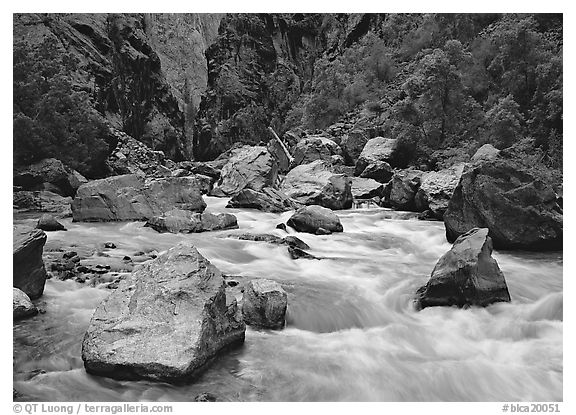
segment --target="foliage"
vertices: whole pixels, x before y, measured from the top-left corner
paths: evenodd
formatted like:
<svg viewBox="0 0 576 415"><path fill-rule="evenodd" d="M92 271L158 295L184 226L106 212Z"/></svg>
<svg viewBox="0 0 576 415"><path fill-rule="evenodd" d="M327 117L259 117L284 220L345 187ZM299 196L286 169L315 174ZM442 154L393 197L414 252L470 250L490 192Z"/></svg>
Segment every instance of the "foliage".
<svg viewBox="0 0 576 415"><path fill-rule="evenodd" d="M101 117L93 108L93 104L88 92L75 90L70 79L70 73L76 70L78 64L75 58L61 49L54 39L49 38L41 44L33 47L23 42L14 44L13 89L14 99L13 134L14 161L16 165L29 164L48 157L55 157L89 177L95 175L108 153L108 147L105 141L108 130Z"/></svg>

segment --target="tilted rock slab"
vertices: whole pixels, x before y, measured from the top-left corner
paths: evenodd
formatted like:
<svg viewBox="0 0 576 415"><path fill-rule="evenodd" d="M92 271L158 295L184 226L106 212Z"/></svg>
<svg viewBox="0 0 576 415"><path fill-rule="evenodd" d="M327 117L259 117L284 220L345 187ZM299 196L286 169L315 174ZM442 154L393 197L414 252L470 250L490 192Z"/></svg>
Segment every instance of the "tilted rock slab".
<svg viewBox="0 0 576 415"><path fill-rule="evenodd" d="M443 255L437 263L427 284L418 290L416 301L418 309L433 306L450 306L455 305L460 307L468 305L485 306L497 302L510 302L510 297L504 276L500 269L496 260L491 256L493 248L491 239L486 228L475 228L457 238L450 251Z"/></svg>
<svg viewBox="0 0 576 415"><path fill-rule="evenodd" d="M47 275L42 257L44 245L47 239L45 232L39 229L26 228L13 228L13 286L21 290L32 299L36 299L42 295Z"/></svg>
<svg viewBox="0 0 576 415"><path fill-rule="evenodd" d="M149 263L141 266L125 279L111 295L98 306L92 318L82 344L82 356L86 370L92 374L121 379L137 379L142 378L161 381L185 381L193 379L209 361L226 348L244 342L245 326L235 300L230 305L226 304L225 283L219 270L206 259L191 245L182 243L168 250Z"/></svg>
<svg viewBox="0 0 576 415"><path fill-rule="evenodd" d="M137 175L129 174L92 181L80 187L72 204L73 221L95 222L100 221L119 221L146 220L175 208L198 212L202 212L206 207L197 182L194 177L175 177L147 180Z"/></svg>

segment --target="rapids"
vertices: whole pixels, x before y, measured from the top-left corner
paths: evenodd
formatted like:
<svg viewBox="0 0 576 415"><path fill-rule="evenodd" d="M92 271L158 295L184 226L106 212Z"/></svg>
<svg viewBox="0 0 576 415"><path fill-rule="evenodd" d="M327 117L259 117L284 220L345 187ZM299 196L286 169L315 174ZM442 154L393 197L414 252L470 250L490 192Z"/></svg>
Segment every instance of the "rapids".
<svg viewBox="0 0 576 415"><path fill-rule="evenodd" d="M287 220L291 213L275 214L239 209L224 209L227 199L206 197L209 211L235 213L241 230L184 235L160 234L138 222L118 223L72 223L70 219L61 220L68 232L49 232L45 251L65 243L79 252L93 250L110 240L118 246L113 255L132 255L138 251L163 251L183 240L192 240L202 254L227 275L270 278L280 282L288 293L287 327L281 331L247 329L245 345L218 358L196 382L185 386L143 381L118 381L86 374L80 355L82 339L94 309L111 291L71 281L47 280L44 296L36 302L46 313L14 324L14 388L27 400L50 401L189 401L202 392L210 392L225 401L562 401L563 367L563 312L562 253L493 252L506 278L512 303L465 309L432 307L416 313L411 300L415 290L427 281L438 258L452 246L445 240L443 223L416 220L412 214L379 208L338 211L345 233L327 236L293 233L311 246L310 253L323 260L290 259L285 246L222 238L223 234L234 232L285 234L274 226ZM34 224L35 219L24 216L14 218L14 223Z"/></svg>

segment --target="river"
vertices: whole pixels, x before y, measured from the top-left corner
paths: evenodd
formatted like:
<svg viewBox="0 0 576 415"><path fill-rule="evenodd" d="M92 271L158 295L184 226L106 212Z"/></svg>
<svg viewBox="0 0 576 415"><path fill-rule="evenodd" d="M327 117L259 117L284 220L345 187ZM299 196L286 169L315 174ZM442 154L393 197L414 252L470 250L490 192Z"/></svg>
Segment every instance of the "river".
<svg viewBox="0 0 576 415"><path fill-rule="evenodd" d="M274 226L287 220L291 213L275 214L243 209L225 209L226 199L206 197L209 212L230 212L237 216L240 230L184 235L160 234L138 222L118 223L72 223L70 219L61 220L68 232L49 232L45 251L63 245L98 255L104 242L113 241L117 246L113 254L121 258L139 251L163 251L183 240L192 240L201 253L225 274L275 279L288 293L287 327L279 332L247 328L245 345L222 356L194 383L180 386L144 381L119 381L86 374L80 355L82 339L94 309L111 291L71 281L48 280L43 297L36 302L47 312L14 324L14 388L28 400L49 401L190 401L201 392L210 392L223 401L561 401L563 380L563 308L562 253L493 252L507 280L512 302L467 309L432 307L416 313L412 304L413 292L427 281L438 258L452 246L445 240L443 222L419 221L412 214L379 208L338 211L345 233L323 236L292 232L312 247L309 252L325 260L290 259L285 246L222 238L232 232L285 234ZM22 216L14 218L14 224L34 224L34 219Z"/></svg>

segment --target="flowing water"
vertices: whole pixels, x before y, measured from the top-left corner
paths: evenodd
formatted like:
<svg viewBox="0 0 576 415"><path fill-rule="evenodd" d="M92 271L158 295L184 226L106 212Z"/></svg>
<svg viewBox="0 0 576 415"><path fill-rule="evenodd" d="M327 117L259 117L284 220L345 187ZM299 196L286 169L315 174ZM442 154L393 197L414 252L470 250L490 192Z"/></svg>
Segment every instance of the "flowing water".
<svg viewBox="0 0 576 415"><path fill-rule="evenodd" d="M202 254L227 275L275 279L288 293L287 327L279 332L247 328L245 345L222 356L193 384L179 386L143 381L119 381L86 374L80 355L82 338L95 308L111 291L71 281L47 280L44 296L37 302L47 312L14 325L14 388L28 399L50 401L189 401L202 392L214 393L220 400L243 401L562 401L563 363L563 334L562 253L493 252L507 280L512 302L467 309L432 307L416 313L411 302L415 290L426 282L438 258L449 249L442 222L417 221L411 214L380 209L360 209L338 212L346 232L328 236L293 233L311 246L310 252L323 260L290 259L285 246L222 238L228 231L186 235L160 234L138 222L96 224L72 223L70 219L62 221L69 231L48 233L46 249L64 243L82 249L97 249L106 241L116 242L115 255L132 255L138 251L163 251L183 240L192 240ZM274 226L290 217L290 211L280 215L249 210L225 209L226 200L206 197L210 212L228 211L238 216L239 232L285 234ZM14 223L34 223L33 219L19 218Z"/></svg>

